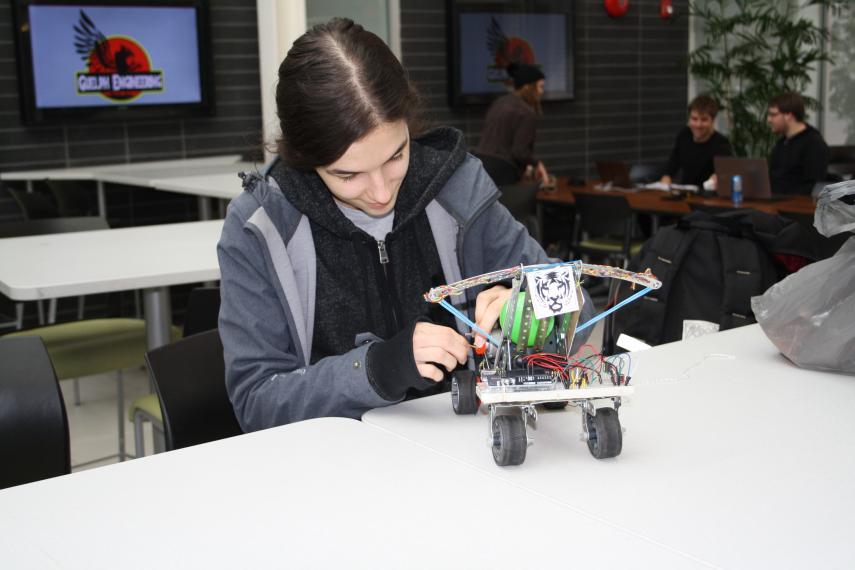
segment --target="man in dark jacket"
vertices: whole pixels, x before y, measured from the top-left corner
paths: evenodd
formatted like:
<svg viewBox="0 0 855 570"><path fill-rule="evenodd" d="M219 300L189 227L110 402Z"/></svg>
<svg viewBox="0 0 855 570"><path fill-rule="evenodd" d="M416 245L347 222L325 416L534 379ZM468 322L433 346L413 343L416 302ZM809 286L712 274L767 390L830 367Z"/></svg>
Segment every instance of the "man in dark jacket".
<svg viewBox="0 0 855 570"><path fill-rule="evenodd" d="M819 131L805 122L805 106L802 98L798 93L789 92L780 95L770 100L767 115L767 122L774 134L781 135L773 148L769 163L771 191L775 194L799 194L810 195L816 183L825 180L829 157L829 149Z"/></svg>
<svg viewBox="0 0 855 570"><path fill-rule="evenodd" d="M704 183L714 175L714 156L728 156L732 155L730 143L727 138L715 130L715 120L718 110L718 103L708 95L699 95L690 102L688 124L678 133L661 182L668 184L674 182L702 187Z"/></svg>

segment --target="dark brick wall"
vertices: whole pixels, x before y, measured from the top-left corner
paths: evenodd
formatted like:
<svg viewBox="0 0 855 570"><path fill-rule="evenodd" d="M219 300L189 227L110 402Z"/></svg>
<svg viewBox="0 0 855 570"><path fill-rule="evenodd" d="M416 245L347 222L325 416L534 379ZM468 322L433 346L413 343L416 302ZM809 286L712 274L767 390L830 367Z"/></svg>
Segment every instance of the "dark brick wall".
<svg viewBox="0 0 855 570"><path fill-rule="evenodd" d="M550 170L559 174L592 175L594 159L610 157L633 163L665 161L676 134L685 121L687 89L686 55L688 50L688 19L684 16L662 21L658 15L659 0L633 0L627 15L620 19L609 19L600 0L576 0L576 54L575 101L544 103L544 116L538 128L536 152ZM403 62L425 97L430 119L462 129L471 147L478 143L486 105L451 109L447 101L446 74L446 0L401 0ZM675 2L677 11L685 13L685 2Z"/></svg>
<svg viewBox="0 0 855 570"><path fill-rule="evenodd" d="M0 171L22 170L173 159L222 154L245 154L252 158L260 157L261 117L257 28L255 3L238 0L209 0L209 11L216 115L193 118L92 124L88 126L73 123L43 126L24 126L20 120L11 2L0 2ZM107 184L108 221L112 227L198 220L196 197ZM134 314L133 292L87 296L87 317ZM0 221L21 218L18 207L5 190L0 187ZM171 288L176 322L180 322L187 294L192 285ZM75 299L60 301L58 317L60 321L74 319ZM32 303L27 303L26 326L35 325L35 311ZM8 299L0 298L0 313L11 314L14 309ZM94 207L94 185L89 186L89 203ZM48 193L44 185L36 183L36 191Z"/></svg>
<svg viewBox="0 0 855 570"><path fill-rule="evenodd" d="M261 140L261 118L257 29L255 3L238 0L210 0L209 9L216 115L195 118L88 124L73 123L43 126L23 126L19 111L18 82L13 34L11 2L0 2L0 171L4 171L160 160L221 154L258 154ZM145 211L158 201L158 195L168 201L159 209L168 211L170 199L163 193L140 193L139 200L108 197L111 222L146 221ZM0 220L17 217L17 209L6 193L0 192ZM185 206L186 198L181 198L175 206L183 211L196 206ZM112 205L124 201L130 210L114 209ZM156 215L150 222L158 222Z"/></svg>

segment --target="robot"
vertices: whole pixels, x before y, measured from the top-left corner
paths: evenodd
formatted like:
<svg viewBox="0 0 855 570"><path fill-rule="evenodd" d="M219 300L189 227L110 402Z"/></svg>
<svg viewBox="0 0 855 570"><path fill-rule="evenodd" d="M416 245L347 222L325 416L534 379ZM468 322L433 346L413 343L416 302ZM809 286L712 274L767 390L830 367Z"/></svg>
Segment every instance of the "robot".
<svg viewBox="0 0 855 570"><path fill-rule="evenodd" d="M574 334L662 285L650 272L636 273L615 267L571 261L560 263L513 267L473 277L431 289L425 295L426 301L438 303L489 341L481 350L476 349L477 372L470 370L456 371L451 378L451 397L453 410L458 415L475 414L486 405L488 418L488 440L495 463L500 466L521 465L525 460L527 449L534 441L526 434L529 427L536 428L539 405L551 410L573 405L582 410L582 435L592 455L598 459L614 457L622 453L622 431L618 414L622 398L632 393L629 354L606 357L593 351L587 355L570 355ZM512 284L511 296L502 313L500 331L493 335L482 330L448 300L469 288L510 280ZM578 324L583 297L580 285L582 275L621 279L644 287L625 300L583 324ZM609 405L597 407L597 402L610 401Z"/></svg>

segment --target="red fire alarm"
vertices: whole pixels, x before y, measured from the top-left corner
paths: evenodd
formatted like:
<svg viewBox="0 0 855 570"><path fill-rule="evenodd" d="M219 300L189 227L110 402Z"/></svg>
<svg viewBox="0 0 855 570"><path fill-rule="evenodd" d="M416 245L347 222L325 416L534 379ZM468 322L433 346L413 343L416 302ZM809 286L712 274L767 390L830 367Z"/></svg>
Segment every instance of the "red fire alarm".
<svg viewBox="0 0 855 570"><path fill-rule="evenodd" d="M629 6L629 0L604 0L604 7L609 16L615 18L621 17L625 15Z"/></svg>
<svg viewBox="0 0 855 570"><path fill-rule="evenodd" d="M660 18L664 19L668 19L672 17L674 13L673 4L673 0L660 0L659 12Z"/></svg>

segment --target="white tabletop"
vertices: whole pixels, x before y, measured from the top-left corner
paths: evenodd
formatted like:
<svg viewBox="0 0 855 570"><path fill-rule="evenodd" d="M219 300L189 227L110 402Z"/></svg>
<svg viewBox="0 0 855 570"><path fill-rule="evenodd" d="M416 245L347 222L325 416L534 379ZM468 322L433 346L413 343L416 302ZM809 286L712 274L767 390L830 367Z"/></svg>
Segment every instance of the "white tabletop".
<svg viewBox="0 0 855 570"><path fill-rule="evenodd" d="M97 180L102 172L115 175L152 172L159 170L186 169L190 175L198 172L197 168L204 167L217 168L222 166L226 167L240 162L240 155L224 155L195 158L156 161L98 166L77 167L5 172L0 173L0 180Z"/></svg>
<svg viewBox="0 0 855 570"><path fill-rule="evenodd" d="M801 370L787 362L755 325L633 354L635 394L620 408L621 423L626 430L620 457L597 462L580 439L581 419L577 409L539 413L538 429L528 432L535 439L522 466L497 468L486 444L487 416L454 416L448 394L370 411L363 420L472 466L487 476L497 477L712 564L727 568L849 568L855 558L855 543L850 535L855 527L855 379L849 376Z"/></svg>
<svg viewBox="0 0 855 570"><path fill-rule="evenodd" d="M215 280L220 279L216 248L222 229L223 220L197 222L0 239L0 292L14 300L22 301L145 288Z"/></svg>
<svg viewBox="0 0 855 570"><path fill-rule="evenodd" d="M192 176L183 176L168 178L154 179L149 182L150 187L160 190L231 200L243 191L242 180L236 172L243 171L254 171L258 166L247 163L241 163L247 166L239 171L213 174L203 174Z"/></svg>
<svg viewBox="0 0 855 570"><path fill-rule="evenodd" d="M202 163L194 162L190 163L166 162L157 164L151 163L138 163L105 167L99 167L93 170L94 178L104 182L162 189L155 182L162 179L173 179L178 180L200 176L215 175L222 175L224 179L234 179L240 188L240 179L237 172L255 170L259 166L253 163L234 160L216 162ZM202 194L202 192L190 192L194 194ZM202 195L211 195L207 193Z"/></svg>
<svg viewBox="0 0 855 570"><path fill-rule="evenodd" d="M322 418L0 491L0 566L7 568L446 568L545 568L555 565L596 568L701 568L696 561L566 508L553 501L488 476L403 439L353 420Z"/></svg>

